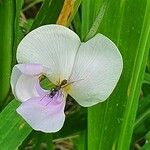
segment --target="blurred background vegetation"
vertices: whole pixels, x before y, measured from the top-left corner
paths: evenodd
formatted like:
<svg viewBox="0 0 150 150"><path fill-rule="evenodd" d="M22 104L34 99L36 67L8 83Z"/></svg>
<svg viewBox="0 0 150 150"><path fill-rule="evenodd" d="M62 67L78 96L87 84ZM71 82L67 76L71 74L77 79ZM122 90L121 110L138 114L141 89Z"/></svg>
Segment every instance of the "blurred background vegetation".
<svg viewBox="0 0 150 150"><path fill-rule="evenodd" d="M53 149L58 150L137 150L150 150L150 56L149 52L150 44L150 0L0 0L0 107L1 111L0 116L0 150L49 150ZM67 97L67 104L65 110L66 116L66 121L64 127L58 132L53 134L49 134L33 131L15 111L20 104L19 102L15 100L11 92L10 85L11 68L16 64L16 48L21 39L30 31L44 24L55 24L55 23L67 26L76 32L80 37L82 41L86 41L99 32L109 37L118 47L123 57L124 65L124 69L120 80L115 90L107 101L87 109L79 106L71 97ZM45 79L42 83L43 86L49 88Z"/></svg>

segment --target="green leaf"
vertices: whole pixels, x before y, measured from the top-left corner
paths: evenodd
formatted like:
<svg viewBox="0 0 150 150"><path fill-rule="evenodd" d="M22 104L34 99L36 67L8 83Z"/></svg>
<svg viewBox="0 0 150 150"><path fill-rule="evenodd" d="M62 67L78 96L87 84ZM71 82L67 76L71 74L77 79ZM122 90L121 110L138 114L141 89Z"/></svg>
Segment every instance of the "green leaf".
<svg viewBox="0 0 150 150"><path fill-rule="evenodd" d="M81 20L80 16L79 11L78 11L75 16L72 22L73 28L74 26L74 31L79 35L77 36L81 37L80 33L81 35Z"/></svg>
<svg viewBox="0 0 150 150"><path fill-rule="evenodd" d="M149 96L145 97L140 100L139 109L138 107L137 115L135 123L133 135L133 139L132 141L134 142L140 139L140 138L145 136L148 132L149 130L150 132L150 94Z"/></svg>
<svg viewBox="0 0 150 150"><path fill-rule="evenodd" d="M52 150L53 145L52 142L52 134L45 133L37 131L32 130L32 131L29 136L24 140L22 144L18 149L21 150L28 146L30 142L30 149L34 150L41 149L45 149Z"/></svg>
<svg viewBox="0 0 150 150"><path fill-rule="evenodd" d="M16 109L20 104L21 103L13 99L13 101L9 103L5 109L0 113L0 147L2 147L4 149L10 150L14 150L18 148L22 143L28 135L32 130L26 122L16 113Z"/></svg>
<svg viewBox="0 0 150 150"><path fill-rule="evenodd" d="M53 135L53 139L56 139L65 137L72 134L79 133L77 132L82 131L86 129L87 127L87 110L86 108L82 108L81 110L73 114L67 116L66 119L66 120L62 129L58 132L54 134Z"/></svg>
<svg viewBox="0 0 150 150"><path fill-rule="evenodd" d="M147 69L150 74L150 51L149 53L147 65Z"/></svg>
<svg viewBox="0 0 150 150"><path fill-rule="evenodd" d="M150 84L145 84L145 82L142 86L142 92L141 90L142 93L141 94L145 96L148 96L150 93L149 94L150 88Z"/></svg>
<svg viewBox="0 0 150 150"><path fill-rule="evenodd" d="M55 24L57 20L58 17L63 5L64 0L44 0L43 4L32 26L31 29L32 30L40 26L47 24Z"/></svg>
<svg viewBox="0 0 150 150"><path fill-rule="evenodd" d="M10 85L9 81L10 79L11 66L12 56L13 38L13 33L14 15L14 1L6 0L1 0L0 3L0 21L1 19L0 28L0 58L1 62L0 67L0 81L1 85L0 96L0 105L1 107L5 98L6 98L9 91Z"/></svg>
<svg viewBox="0 0 150 150"><path fill-rule="evenodd" d="M150 131L146 136L146 143L144 145L140 150L149 150L150 148Z"/></svg>
<svg viewBox="0 0 150 150"><path fill-rule="evenodd" d="M150 74L149 73L145 73L144 78L144 79L143 83L150 84Z"/></svg>
<svg viewBox="0 0 150 150"><path fill-rule="evenodd" d="M81 18L82 22L81 27L81 38L82 40L86 37L90 30L92 26L95 21L96 17L98 21L99 19L101 23L101 15L102 14L103 17L103 11L104 13L103 8L101 12L100 9L101 8L103 4L103 0L83 0L82 3L81 8L82 12L80 13L82 13ZM98 12L102 13L98 15L97 16ZM104 0L104 4L105 2L106 1L108 0Z"/></svg>
<svg viewBox="0 0 150 150"><path fill-rule="evenodd" d="M107 0L105 1L104 1L103 5L102 5L98 14L90 29L84 40L85 41L89 40L90 39L95 35L97 31L100 26L100 22L101 23L105 13L107 5L108 5L108 0Z"/></svg>
<svg viewBox="0 0 150 150"><path fill-rule="evenodd" d="M83 131L79 133L78 137L74 139L75 148L73 149L78 150L87 150L87 132L85 131Z"/></svg>
<svg viewBox="0 0 150 150"><path fill-rule="evenodd" d="M0 58L1 62L0 67L0 81L1 85L0 96L0 107L2 108L1 106L6 104L7 102L8 101L4 101L8 98L9 95L10 85L10 78L11 70L12 66L16 63L15 55L16 51L16 48L20 38L19 29L19 18L20 12L22 5L23 1L21 0L11 0L13 1L7 0L1 0L0 3L0 21L1 19L0 28Z"/></svg>
<svg viewBox="0 0 150 150"><path fill-rule="evenodd" d="M33 141L33 146L32 150L42 149L46 148L44 149L52 150L53 149L52 138L52 134L45 133L39 132L34 132L33 137L35 139L31 139L35 141Z"/></svg>
<svg viewBox="0 0 150 150"><path fill-rule="evenodd" d="M140 150L149 150L150 148L150 142L149 142L145 144Z"/></svg>
<svg viewBox="0 0 150 150"><path fill-rule="evenodd" d="M0 67L0 81L1 85L0 96L1 97L0 102L0 108L3 104L3 102L7 96L7 95L9 91L10 85L9 81L10 79L11 67L12 55L13 39L14 41L13 32L14 22L15 14L14 16L15 9L15 5L14 1L6 0L1 0L0 3L0 21L1 19L0 28L0 58L1 62Z"/></svg>
<svg viewBox="0 0 150 150"><path fill-rule="evenodd" d="M32 1L26 6L21 10L24 12L31 8L37 4L43 2L43 0L34 0Z"/></svg>
<svg viewBox="0 0 150 150"><path fill-rule="evenodd" d="M12 65L13 67L15 63L16 65L16 53L17 47L20 41L23 37L23 35L19 25L20 21L19 23L20 17L20 12L22 8L23 2L23 0L16 0L15 3L15 11L14 26L14 31L13 32L14 36L13 51L13 56Z"/></svg>
<svg viewBox="0 0 150 150"><path fill-rule="evenodd" d="M108 100L104 102L93 107L89 108L88 115L88 150L101 150L106 149L125 150L129 149L133 130L136 113L138 105L138 98L140 94L141 86L143 78L147 60L150 44L148 41L150 40L149 34L150 30L150 13L149 15L150 7L150 1L144 0L129 0L131 1L123 0L112 0L107 4L107 8L102 22L98 32L102 33L111 39L118 47L123 57L124 67L122 75L118 84L114 91ZM99 6L99 10L102 4L101 1L95 1L85 0L82 5L83 10L82 13L82 36L89 31L92 24L91 22L91 18L95 18L95 14L99 11L94 8ZM89 14L89 10L94 11L93 15Z"/></svg>

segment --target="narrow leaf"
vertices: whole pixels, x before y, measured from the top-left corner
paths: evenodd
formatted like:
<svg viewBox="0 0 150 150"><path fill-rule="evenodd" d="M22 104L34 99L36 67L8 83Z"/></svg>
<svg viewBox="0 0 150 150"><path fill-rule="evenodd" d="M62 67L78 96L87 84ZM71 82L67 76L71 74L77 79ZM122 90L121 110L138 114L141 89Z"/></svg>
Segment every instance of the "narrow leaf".
<svg viewBox="0 0 150 150"><path fill-rule="evenodd" d="M15 7L14 0L1 0L0 3L0 62L1 60L0 67L0 82L1 86L0 91L0 108L3 104L3 102L7 96L10 88L10 78L11 70L12 54L13 44L14 36L13 38L14 21L15 15L14 17L15 11Z"/></svg>
<svg viewBox="0 0 150 150"><path fill-rule="evenodd" d="M93 23L93 24L85 38L84 41L86 41L90 39L95 35L97 31L100 27L100 24L104 16L106 9L106 8L108 4L108 0L107 0L105 1L104 1L103 5L102 5L98 14L94 22Z"/></svg>
<svg viewBox="0 0 150 150"><path fill-rule="evenodd" d="M87 132L85 131L83 131L79 133L78 137L74 139L75 147L76 150L87 150Z"/></svg>
<svg viewBox="0 0 150 150"><path fill-rule="evenodd" d="M40 26L47 24L55 24L62 8L64 0L44 0L43 4L36 18L35 17L35 21L34 21L32 26L31 29L32 30Z"/></svg>
<svg viewBox="0 0 150 150"><path fill-rule="evenodd" d="M21 104L18 101L14 100L2 111L2 113L0 115L0 147L3 147L3 149L9 149L7 150L17 149L25 139L32 130L26 122L16 113L16 108Z"/></svg>
<svg viewBox="0 0 150 150"><path fill-rule="evenodd" d="M0 21L1 19L0 28L0 58L1 62L0 67L0 77L1 75L0 81L1 85L0 96L1 97L0 101L0 106L5 105L6 105L9 100L10 100L8 96L9 96L10 84L10 78L11 70L12 66L16 63L16 56L15 58L16 52L16 48L21 38L20 33L21 32L19 28L19 21L20 11L22 7L23 1L24 0L14 0L12 1L7 0L3 1L0 1L0 17L1 15Z"/></svg>
<svg viewBox="0 0 150 150"><path fill-rule="evenodd" d="M140 138L145 136L148 132L149 130L150 132L150 95L146 97L145 97L140 100L139 109L138 107L137 115L134 127L133 138L132 140L133 142L134 145L134 142L140 139Z"/></svg>
<svg viewBox="0 0 150 150"><path fill-rule="evenodd" d="M143 83L150 84L150 74L149 73L145 73L144 78L144 79Z"/></svg>

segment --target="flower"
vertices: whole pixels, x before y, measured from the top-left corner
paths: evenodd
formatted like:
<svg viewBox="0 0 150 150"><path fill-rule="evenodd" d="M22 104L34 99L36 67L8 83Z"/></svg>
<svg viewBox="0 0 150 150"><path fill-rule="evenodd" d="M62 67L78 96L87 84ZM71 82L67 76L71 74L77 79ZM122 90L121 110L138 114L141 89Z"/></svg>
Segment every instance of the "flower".
<svg viewBox="0 0 150 150"><path fill-rule="evenodd" d="M22 104L17 109L17 111L33 129L49 133L58 131L62 128L65 118L64 110L66 101L67 94L71 95L79 104L85 107L92 106L107 99L112 92L116 85L122 72L123 64L121 55L118 49L112 41L102 34L98 34L85 43L80 41L78 35L66 27L58 25L44 25L32 31L23 38L17 49L17 60L19 64L15 65L12 71L11 81L12 91L15 96ZM59 84L56 89L46 90L41 88L39 79L41 75L45 75L50 81L56 85ZM66 79L67 84L60 86L60 83Z"/></svg>

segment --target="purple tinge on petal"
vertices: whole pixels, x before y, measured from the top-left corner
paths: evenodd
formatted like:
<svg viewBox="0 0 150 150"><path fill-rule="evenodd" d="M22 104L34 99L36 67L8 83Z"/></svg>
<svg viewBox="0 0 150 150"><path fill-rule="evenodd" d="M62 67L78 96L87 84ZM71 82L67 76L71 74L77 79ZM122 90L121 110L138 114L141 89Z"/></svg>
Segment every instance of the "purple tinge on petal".
<svg viewBox="0 0 150 150"><path fill-rule="evenodd" d="M41 97L46 96L44 95L49 93L49 90L44 90L40 85L40 80L37 80L36 85L35 83L35 88L37 92L40 96Z"/></svg>
<svg viewBox="0 0 150 150"><path fill-rule="evenodd" d="M19 70L24 74L33 76L34 75L40 75L38 74L42 73L43 69L43 66L39 64L18 64L16 65Z"/></svg>
<svg viewBox="0 0 150 150"><path fill-rule="evenodd" d="M37 97L42 94L42 89L44 93L46 91L41 88L40 89L39 81L39 77L43 72L43 66L39 64L18 64L13 67L11 78L11 83L12 91L15 96L18 100L22 101L22 102L27 100L33 97ZM37 87L38 85L41 92L39 93L38 94Z"/></svg>
<svg viewBox="0 0 150 150"><path fill-rule="evenodd" d="M35 97L28 100L22 103L17 109L17 111L25 120L34 130L37 130L48 133L56 132L61 129L64 123L65 119L64 109L65 107L65 99L62 93L60 92L59 92L52 98L48 96L50 95L46 95L43 97Z"/></svg>

